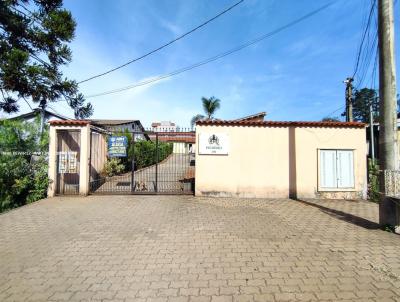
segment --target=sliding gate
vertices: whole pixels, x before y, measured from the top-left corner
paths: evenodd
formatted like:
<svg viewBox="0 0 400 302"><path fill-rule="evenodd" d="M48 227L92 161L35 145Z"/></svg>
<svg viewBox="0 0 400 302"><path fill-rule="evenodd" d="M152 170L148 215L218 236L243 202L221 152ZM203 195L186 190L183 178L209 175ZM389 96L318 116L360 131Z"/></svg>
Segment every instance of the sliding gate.
<svg viewBox="0 0 400 302"><path fill-rule="evenodd" d="M90 192L93 194L194 194L194 181L195 157L194 150L195 137L194 132L134 132L122 134L127 138L127 154L123 157L104 157L104 151L111 136L121 136L121 134L115 133L103 134L101 138L103 142L99 144L99 138L92 135L91 144L91 155ZM99 157L105 158L100 168L99 163Z"/></svg>

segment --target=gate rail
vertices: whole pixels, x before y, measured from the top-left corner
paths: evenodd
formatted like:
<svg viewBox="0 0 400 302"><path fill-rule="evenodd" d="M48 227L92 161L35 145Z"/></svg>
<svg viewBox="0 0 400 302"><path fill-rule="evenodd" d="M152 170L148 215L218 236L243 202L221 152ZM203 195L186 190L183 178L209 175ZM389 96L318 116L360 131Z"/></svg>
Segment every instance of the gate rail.
<svg viewBox="0 0 400 302"><path fill-rule="evenodd" d="M99 171L91 176L89 188L91 194L194 194L194 180L195 158L194 150L195 140L195 133L191 131L169 131L165 132L145 131L122 132L120 131L109 131L106 136L115 135L130 135L130 143L128 147L128 156L121 160L129 170L119 175L109 177L104 175L103 171ZM93 149L94 146L91 143L91 158L90 162L98 162L97 156L99 152ZM145 141L151 141L147 144ZM147 163L150 158L150 164Z"/></svg>

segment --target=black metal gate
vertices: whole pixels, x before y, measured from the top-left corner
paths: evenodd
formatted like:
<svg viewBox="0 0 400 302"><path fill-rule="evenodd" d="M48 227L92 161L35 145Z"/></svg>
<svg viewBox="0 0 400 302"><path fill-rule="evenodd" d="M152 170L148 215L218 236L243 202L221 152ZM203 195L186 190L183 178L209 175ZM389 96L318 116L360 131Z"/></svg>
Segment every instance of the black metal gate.
<svg viewBox="0 0 400 302"><path fill-rule="evenodd" d="M195 151L194 153L195 136L194 132L149 132L116 132L103 135L106 141L111 135L118 136L124 135L128 137L128 141L127 156L117 159L108 158L104 163L104 167L96 171L92 167L99 162L99 156L104 156L102 151L98 149L98 144L93 144L93 138L91 145L91 168L90 185L90 193L95 194L194 194ZM115 167L115 173L110 173L111 168L105 169L106 165L110 166L111 161L120 168Z"/></svg>

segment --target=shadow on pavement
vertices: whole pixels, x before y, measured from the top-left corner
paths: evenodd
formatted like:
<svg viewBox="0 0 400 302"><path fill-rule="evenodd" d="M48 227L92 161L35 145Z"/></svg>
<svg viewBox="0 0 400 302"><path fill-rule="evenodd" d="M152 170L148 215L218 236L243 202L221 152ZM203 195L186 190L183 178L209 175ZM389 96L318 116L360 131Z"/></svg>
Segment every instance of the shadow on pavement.
<svg viewBox="0 0 400 302"><path fill-rule="evenodd" d="M380 228L379 224L361 217L357 216L327 207L308 201L303 200L299 199L294 199L297 201L307 206L311 206L317 208L322 211L322 212L335 218L367 229L380 229Z"/></svg>

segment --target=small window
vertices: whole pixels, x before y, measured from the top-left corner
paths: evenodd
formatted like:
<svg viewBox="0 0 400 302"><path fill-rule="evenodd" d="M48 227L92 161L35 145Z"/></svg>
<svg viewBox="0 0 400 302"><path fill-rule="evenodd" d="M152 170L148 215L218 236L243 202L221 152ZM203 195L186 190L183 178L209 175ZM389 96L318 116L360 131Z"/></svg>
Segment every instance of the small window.
<svg viewBox="0 0 400 302"><path fill-rule="evenodd" d="M320 150L320 165L319 169L320 179L320 189L349 189L354 188L354 173L353 154L353 150Z"/></svg>

